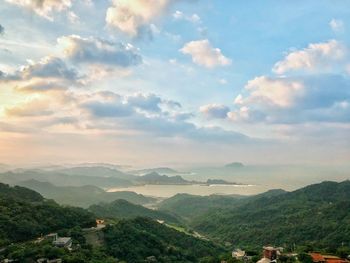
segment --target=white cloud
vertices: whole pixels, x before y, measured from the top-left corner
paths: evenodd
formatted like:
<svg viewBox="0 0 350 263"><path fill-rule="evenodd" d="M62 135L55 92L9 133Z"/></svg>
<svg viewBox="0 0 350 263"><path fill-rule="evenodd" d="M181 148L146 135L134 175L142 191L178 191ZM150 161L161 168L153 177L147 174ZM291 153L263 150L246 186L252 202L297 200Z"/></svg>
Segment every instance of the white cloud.
<svg viewBox="0 0 350 263"><path fill-rule="evenodd" d="M331 75L327 74L321 75L317 74L310 76L276 77L271 77L261 76L249 81L245 88L248 93L246 96L240 95L236 97L235 102L237 108L228 114L231 119L237 121L265 121L271 123L292 123L315 122L350 122L350 109L348 106L350 102L350 79L341 75Z"/></svg>
<svg viewBox="0 0 350 263"><path fill-rule="evenodd" d="M137 49L130 44L125 44L113 42L97 38L89 37L91 38L84 38L77 35L70 35L61 37L57 40L59 45L63 50L64 54L70 59L78 63L103 64L116 66L123 67L128 67L140 64L142 63L142 57L137 53Z"/></svg>
<svg viewBox="0 0 350 263"><path fill-rule="evenodd" d="M219 66L227 66L232 64L231 60L223 55L220 49L212 47L209 41L206 39L204 40L192 41L185 44L183 48L179 50L184 54L191 55L193 62L199 65L209 68L213 68Z"/></svg>
<svg viewBox="0 0 350 263"><path fill-rule="evenodd" d="M29 80L34 78L45 79L60 79L72 81L79 79L78 73L75 69L68 66L61 58L51 56L47 56L36 62L28 60L28 64L20 67L18 70L11 74L4 75L2 78L0 75L0 80L10 81L23 80Z"/></svg>
<svg viewBox="0 0 350 263"><path fill-rule="evenodd" d="M329 23L329 25L333 31L337 33L339 32L343 32L344 30L344 24L342 20L336 19L332 19Z"/></svg>
<svg viewBox="0 0 350 263"><path fill-rule="evenodd" d="M283 74L290 71L306 70L307 71L330 71L337 67L337 64L343 61L347 57L348 53L348 48L341 43L335 40L330 40L330 41L321 43L311 44L306 48L302 50L294 51L290 53L281 61L277 62L274 66L273 71L278 74Z"/></svg>
<svg viewBox="0 0 350 263"><path fill-rule="evenodd" d="M166 11L170 4L174 2L174 0L159 0L155 1L151 0L112 0L112 6L108 8L106 16L106 21L109 26L116 28L125 33L133 37L138 36L142 30L149 26L154 20L162 15Z"/></svg>
<svg viewBox="0 0 350 263"><path fill-rule="evenodd" d="M227 113L231 110L226 106L221 104L207 104L209 105L204 105L200 107L200 112L204 114L206 117L216 119L224 119L227 117Z"/></svg>
<svg viewBox="0 0 350 263"><path fill-rule="evenodd" d="M33 11L37 14L47 19L52 20L53 20L53 14L56 12L61 12L68 9L72 6L72 0L4 0L12 4L14 4L28 9Z"/></svg>
<svg viewBox="0 0 350 263"><path fill-rule="evenodd" d="M188 21L192 23L200 23L201 21L201 19L198 14L186 15L182 12L177 10L178 11L175 11L173 15L174 19L179 20L183 20Z"/></svg>
<svg viewBox="0 0 350 263"><path fill-rule="evenodd" d="M256 103L263 104L285 108L292 107L299 98L304 95L305 88L302 82L296 80L283 78L270 78L265 76L261 76L249 81L246 86L245 89L249 91L249 98L246 103ZM238 102L242 103L242 99L235 98Z"/></svg>

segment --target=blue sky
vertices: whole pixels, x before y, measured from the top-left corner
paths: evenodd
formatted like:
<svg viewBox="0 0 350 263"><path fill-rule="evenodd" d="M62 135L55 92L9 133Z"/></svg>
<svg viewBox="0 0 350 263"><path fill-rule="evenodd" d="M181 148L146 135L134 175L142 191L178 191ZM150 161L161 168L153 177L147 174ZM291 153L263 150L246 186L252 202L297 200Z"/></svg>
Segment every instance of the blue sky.
<svg viewBox="0 0 350 263"><path fill-rule="evenodd" d="M0 144L3 162L50 162L103 161L141 165L181 163L223 163L236 160L251 163L291 163L344 164L349 161L350 151L350 33L350 5L348 1L273 1L153 0L115 0L111 1L73 0L0 0L0 89Z"/></svg>

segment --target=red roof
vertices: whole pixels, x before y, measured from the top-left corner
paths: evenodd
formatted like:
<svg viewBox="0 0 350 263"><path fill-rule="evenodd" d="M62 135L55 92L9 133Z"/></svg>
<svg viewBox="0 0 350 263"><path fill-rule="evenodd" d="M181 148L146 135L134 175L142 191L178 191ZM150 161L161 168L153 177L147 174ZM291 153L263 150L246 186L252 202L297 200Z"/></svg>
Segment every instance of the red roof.
<svg viewBox="0 0 350 263"><path fill-rule="evenodd" d="M312 258L313 262L325 262L325 258L319 253L310 253L310 255Z"/></svg>
<svg viewBox="0 0 350 263"><path fill-rule="evenodd" d="M319 253L312 253L308 254L312 257L313 262L317 263L321 262L330 263L349 263L349 261L345 260L335 256L323 255Z"/></svg>
<svg viewBox="0 0 350 263"><path fill-rule="evenodd" d="M347 263L348 261L343 259L337 258L339 259L335 259L331 258L333 259L327 259L326 262L329 263Z"/></svg>

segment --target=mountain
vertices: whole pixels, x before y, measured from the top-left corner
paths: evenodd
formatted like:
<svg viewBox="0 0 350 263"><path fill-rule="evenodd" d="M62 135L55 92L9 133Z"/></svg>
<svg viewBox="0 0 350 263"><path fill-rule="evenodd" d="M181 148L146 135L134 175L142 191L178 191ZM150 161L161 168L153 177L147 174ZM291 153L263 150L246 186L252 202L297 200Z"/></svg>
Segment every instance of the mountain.
<svg viewBox="0 0 350 263"><path fill-rule="evenodd" d="M153 173L149 173L143 176L139 176L136 180L138 180L136 181L142 184L151 184L170 185L184 185L193 183L184 179L180 176L173 176L161 175L156 172L151 172Z"/></svg>
<svg viewBox="0 0 350 263"><path fill-rule="evenodd" d="M231 182L221 179L208 179L206 182L207 185L219 185L217 184L221 185L219 184L224 185L238 185L238 183Z"/></svg>
<svg viewBox="0 0 350 263"><path fill-rule="evenodd" d="M181 174L181 172L179 172L171 168L165 167L159 167L157 168L153 168L137 170L130 171L131 174L143 175L151 173L156 173L169 175L172 174Z"/></svg>
<svg viewBox="0 0 350 263"><path fill-rule="evenodd" d="M89 176L96 177L113 178L117 178L125 180L131 180L129 181L135 180L136 176L122 172L114 168L112 168L104 166L81 166L79 167L66 168L62 169L56 170L56 172L73 176Z"/></svg>
<svg viewBox="0 0 350 263"><path fill-rule="evenodd" d="M96 225L95 221L95 217L92 213L80 208L66 207L62 207L52 201L46 200L39 194L34 191L21 187L12 187L0 183L0 247L8 244L12 242L19 242L37 238L43 234L47 234L51 232L76 227L90 227Z"/></svg>
<svg viewBox="0 0 350 263"><path fill-rule="evenodd" d="M218 209L209 211L205 214L192 220L190 224L194 229L211 237L217 239L231 242L238 246L253 246L258 247L264 244L286 245L291 246L294 244L309 244L319 247L333 247L340 246L342 243L349 244L350 240L350 181L345 181L340 183L332 182L325 182L313 185L291 192L281 193L276 195L271 193L256 197L245 203L230 209Z"/></svg>
<svg viewBox="0 0 350 263"><path fill-rule="evenodd" d="M103 203L96 205L89 206L89 210L99 217L106 218L119 218L117 219L125 218L148 217L157 220L161 220L172 223L179 223L179 219L172 215L162 211L152 210L144 207L140 205L136 205L129 202L125 200L120 199L109 203Z"/></svg>
<svg viewBox="0 0 350 263"><path fill-rule="evenodd" d="M126 187L134 185L130 180L114 177L110 177L92 176L68 174L60 173L55 171L33 170L18 170L15 171L0 173L0 181L9 184L14 185L20 182L33 179L39 181L45 182L46 181L58 186L79 186L92 185L104 188L105 187Z"/></svg>
<svg viewBox="0 0 350 263"><path fill-rule="evenodd" d="M146 197L142 195L127 191L113 192L107 192L100 188L95 186L56 186L50 183L46 182L42 182L35 180L30 180L26 181L20 182L18 184L38 192L48 199L53 199L60 204L67 205L77 206L86 208L93 204L96 204L102 202L110 202L119 199L124 199L132 203L141 205L153 202L155 202L155 199L150 197Z"/></svg>
<svg viewBox="0 0 350 263"><path fill-rule="evenodd" d="M40 194L34 191L24 187L17 186L11 187L8 185L1 183L0 184L0 198L5 199L12 199L18 201L38 202L42 202L44 199Z"/></svg>
<svg viewBox="0 0 350 263"><path fill-rule="evenodd" d="M228 164L227 164L223 167L228 168L232 168L236 169L238 168L242 168L244 167L243 163L237 162L233 162Z"/></svg>
<svg viewBox="0 0 350 263"><path fill-rule="evenodd" d="M118 224L109 226L105 228L104 232L106 247L113 257L117 258L126 262L172 262L176 263L205 262L219 262L217 258L221 253L225 252L225 250L211 242L199 239L168 227L164 224L160 224L152 220L144 218L137 218L132 220L121 220Z"/></svg>

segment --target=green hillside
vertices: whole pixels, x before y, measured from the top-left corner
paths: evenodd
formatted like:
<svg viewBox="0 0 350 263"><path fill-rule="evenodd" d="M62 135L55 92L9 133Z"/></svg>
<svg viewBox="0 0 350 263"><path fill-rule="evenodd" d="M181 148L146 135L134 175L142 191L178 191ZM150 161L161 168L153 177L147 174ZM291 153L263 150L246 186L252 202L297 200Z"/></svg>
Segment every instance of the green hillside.
<svg viewBox="0 0 350 263"><path fill-rule="evenodd" d="M65 229L76 227L90 227L95 225L95 216L91 213L81 208L65 207L60 206L53 201L46 200L37 193L31 190L20 187L10 187L0 183L0 246L7 244L11 242L16 242L28 240L36 238L43 234L46 234L50 232Z"/></svg>
<svg viewBox="0 0 350 263"><path fill-rule="evenodd" d="M214 208L219 208L232 207L240 203L240 200L244 198L243 196L229 196L219 195L203 196L199 196L187 194L178 194L161 202L158 208L163 211L169 211L178 215L186 219L189 219L193 217L204 213Z"/></svg>
<svg viewBox="0 0 350 263"><path fill-rule="evenodd" d="M240 205L242 205L250 201L263 196L275 196L286 192L280 189L275 190L271 190L262 194L257 195L253 196L231 195L219 195L201 196L186 194L178 194L163 201L159 204L159 209L163 211L169 211L186 219L189 220L193 219L194 217L198 217L213 209L231 209Z"/></svg>
<svg viewBox="0 0 350 263"><path fill-rule="evenodd" d="M133 204L125 200L120 199L110 203L103 203L96 205L89 206L89 210L99 217L106 218L120 218L118 219L127 218L146 217L151 218L155 220L163 220L167 222L174 223L179 223L178 218L172 215L165 212L154 210L149 209L142 206Z"/></svg>
<svg viewBox="0 0 350 263"><path fill-rule="evenodd" d="M218 262L216 261L200 261L206 257L216 257L225 251L211 242L192 237L192 236L185 234L146 218L137 218L132 220L122 220L117 224L106 228L104 232L107 249L112 256L130 263L137 262L177 262L181 263L192 262ZM153 261L145 261L147 258Z"/></svg>
<svg viewBox="0 0 350 263"><path fill-rule="evenodd" d="M341 245L350 243L350 181L345 181L341 183L331 182L324 182L319 184L311 185L293 192L281 194L276 196L262 196L258 198L254 198L243 205L238 206L232 209L219 209L213 210L202 216L197 217L191 222L191 226L199 232L207 234L213 238L230 242L236 245L254 246L258 247L264 244L270 244L290 246L294 244L310 244L319 247L336 247Z"/></svg>

